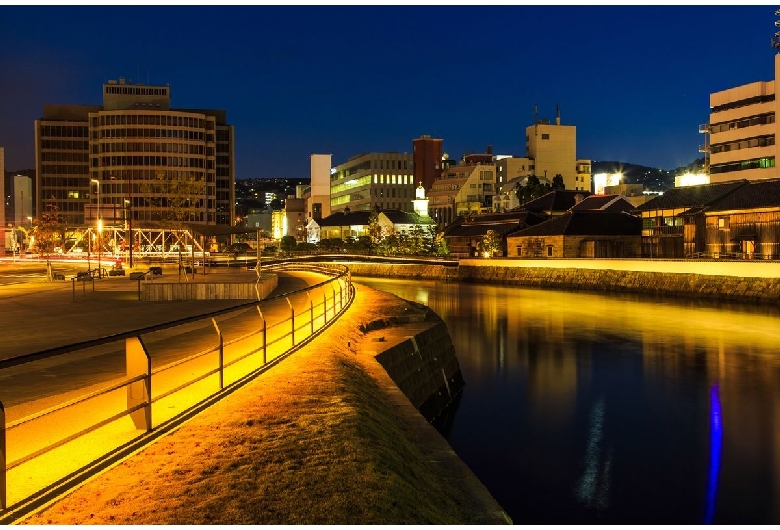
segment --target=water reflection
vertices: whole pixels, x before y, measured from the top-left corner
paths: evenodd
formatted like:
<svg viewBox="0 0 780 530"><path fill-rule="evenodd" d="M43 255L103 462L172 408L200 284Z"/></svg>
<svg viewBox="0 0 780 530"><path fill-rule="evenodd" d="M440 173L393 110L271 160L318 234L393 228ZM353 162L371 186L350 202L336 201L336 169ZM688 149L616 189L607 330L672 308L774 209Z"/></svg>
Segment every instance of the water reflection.
<svg viewBox="0 0 780 530"><path fill-rule="evenodd" d="M487 486L517 523L614 523L697 524L704 523L780 523L780 325L777 309L719 306L698 302L647 301L639 298L480 285L355 278L360 282L430 305L448 324L467 385L447 436L452 446Z"/></svg>

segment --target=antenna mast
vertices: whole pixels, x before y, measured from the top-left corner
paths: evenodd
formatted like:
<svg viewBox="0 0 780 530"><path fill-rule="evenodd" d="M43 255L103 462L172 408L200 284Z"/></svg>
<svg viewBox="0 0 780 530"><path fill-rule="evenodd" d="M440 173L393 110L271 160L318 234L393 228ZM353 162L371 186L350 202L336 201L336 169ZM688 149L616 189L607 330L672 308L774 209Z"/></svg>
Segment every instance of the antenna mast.
<svg viewBox="0 0 780 530"><path fill-rule="evenodd" d="M774 33L774 35L771 40L772 47L780 51L780 29ZM775 16L780 17L780 9L775 10ZM776 27L780 27L780 20L776 20L775 25Z"/></svg>

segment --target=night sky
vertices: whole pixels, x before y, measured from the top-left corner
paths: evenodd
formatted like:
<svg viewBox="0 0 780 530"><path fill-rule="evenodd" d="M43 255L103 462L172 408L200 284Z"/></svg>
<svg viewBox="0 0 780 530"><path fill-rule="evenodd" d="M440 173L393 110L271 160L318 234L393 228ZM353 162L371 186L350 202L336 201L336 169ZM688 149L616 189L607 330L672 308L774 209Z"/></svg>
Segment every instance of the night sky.
<svg viewBox="0 0 780 530"><path fill-rule="evenodd" d="M655 6L641 7L535 6L461 7L441 6L333 7L329 6L246 7L141 6L137 7L59 6L0 7L0 147L5 147L7 171L34 167L34 120L42 116L43 104L102 104L101 84L121 76L148 84L171 85L172 107L227 109L228 122L236 126L236 178L308 178L310 153L331 153L335 166L360 153L390 151L411 152L413 139L425 133L442 139L451 159L467 153L483 153L490 144L495 154L525 155L524 129L533 123L536 104L541 118L554 119L558 103L563 124L577 125L577 157L595 160L613 160L669 169L688 164L700 156L698 125L709 120L709 93L748 83L773 79L774 6Z"/></svg>

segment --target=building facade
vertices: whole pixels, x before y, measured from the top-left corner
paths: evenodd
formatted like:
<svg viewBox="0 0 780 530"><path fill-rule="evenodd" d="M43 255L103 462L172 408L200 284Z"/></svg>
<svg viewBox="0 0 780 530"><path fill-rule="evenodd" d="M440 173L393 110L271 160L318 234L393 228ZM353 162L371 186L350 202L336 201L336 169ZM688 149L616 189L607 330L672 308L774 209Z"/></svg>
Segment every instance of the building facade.
<svg viewBox="0 0 780 530"><path fill-rule="evenodd" d="M332 163L332 155L328 154L312 154L310 157L310 189L307 199L307 207L308 217L315 219L321 219L330 215L331 211L330 202L330 179Z"/></svg>
<svg viewBox="0 0 780 530"><path fill-rule="evenodd" d="M73 226L90 224L99 217L106 226L124 224L130 219L138 228L169 222L181 222L231 226L235 217L234 127L227 123L225 110L175 109L170 107L170 87L127 83L121 78L103 85L103 106L44 105L43 117L35 122L37 211L43 211L45 203L57 208L65 224Z"/></svg>
<svg viewBox="0 0 780 530"><path fill-rule="evenodd" d="M479 215L493 212L493 199L496 194L496 165L492 164L481 164L453 166L443 172L439 178L435 181L428 193L429 205L429 214L440 228L452 223L458 216L467 215Z"/></svg>
<svg viewBox="0 0 780 530"><path fill-rule="evenodd" d="M330 177L330 208L332 213L347 208L354 212L369 211L378 208L382 210L389 209L412 210L412 202L415 197L415 191L413 155L405 153L369 153L356 156L332 169Z"/></svg>
<svg viewBox="0 0 780 530"><path fill-rule="evenodd" d="M430 189L434 181L441 175L442 169L443 147L443 140L434 138L429 135L425 135L413 140L413 152L414 180L416 184L422 184L425 189Z"/></svg>
<svg viewBox="0 0 780 530"><path fill-rule="evenodd" d="M704 146L700 149L709 155L710 183L724 182L741 179L752 180L777 177L778 173L775 167L778 147L776 145L777 127L776 120L780 103L776 98L776 80L780 71L780 54L776 54L774 60L775 80L756 82L710 94L710 122L700 127L700 131L707 135Z"/></svg>
<svg viewBox="0 0 780 530"><path fill-rule="evenodd" d="M526 158L530 160L528 164L532 173L541 179L545 178L551 182L556 175L562 175L566 190L578 190L591 191L592 187L591 178L591 160L576 158L576 126L568 125L561 125L559 115L554 124L550 124L548 120L539 120L533 125L526 128Z"/></svg>

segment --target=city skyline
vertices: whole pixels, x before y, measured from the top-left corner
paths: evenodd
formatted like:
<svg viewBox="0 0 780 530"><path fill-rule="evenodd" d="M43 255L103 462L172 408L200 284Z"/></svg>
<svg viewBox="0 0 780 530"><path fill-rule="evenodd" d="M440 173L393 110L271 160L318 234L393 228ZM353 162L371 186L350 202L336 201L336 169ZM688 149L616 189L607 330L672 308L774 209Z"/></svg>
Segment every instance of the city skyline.
<svg viewBox="0 0 780 530"><path fill-rule="evenodd" d="M490 144L495 154L525 155L524 129L536 118L554 120L559 107L562 123L577 126L577 157L626 162L671 169L700 158L698 125L709 120L709 94L743 84L773 79L773 6L660 6L630 7L546 6L458 7L444 6L324 7L320 6L248 7L96 7L28 6L0 8L0 60L6 75L0 76L0 146L4 147L7 171L34 167L33 121L43 115L43 104L99 105L103 83L121 77L152 85L170 85L172 105L177 108L223 108L236 128L236 178L308 178L311 153L332 153L334 166L364 152L412 152L412 140L425 134L444 139L444 151L454 158L485 151Z"/></svg>

